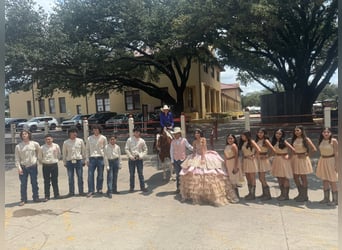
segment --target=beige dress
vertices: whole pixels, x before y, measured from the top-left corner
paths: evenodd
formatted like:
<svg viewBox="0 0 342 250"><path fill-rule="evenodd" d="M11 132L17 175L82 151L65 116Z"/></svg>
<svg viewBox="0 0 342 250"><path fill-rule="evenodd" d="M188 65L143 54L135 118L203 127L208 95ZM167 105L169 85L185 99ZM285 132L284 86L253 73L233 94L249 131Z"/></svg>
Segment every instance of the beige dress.
<svg viewBox="0 0 342 250"><path fill-rule="evenodd" d="M328 140L322 140L321 144L320 142L319 148L321 156L319 159L317 166L316 175L318 178L332 182L337 182L338 180L338 176L337 172L335 168L336 164L335 163L335 158L333 144L328 142L330 141Z"/></svg>
<svg viewBox="0 0 342 250"><path fill-rule="evenodd" d="M215 151L207 150L206 142L202 145L196 141L194 145L194 154L189 155L181 165L182 169L180 173L180 193L183 200L190 200L195 204L199 204L208 203L215 206L219 206L227 204L229 201L237 198L224 167L224 161L220 155ZM201 154L203 147L205 152L203 161Z"/></svg>
<svg viewBox="0 0 342 250"><path fill-rule="evenodd" d="M267 172L271 170L271 165L268 154L268 147L264 145L264 140L259 140L257 143L261 150L257 155L258 171L261 172Z"/></svg>
<svg viewBox="0 0 342 250"><path fill-rule="evenodd" d="M227 158L225 163L226 169L228 173L229 177L230 180L233 185L237 185L239 184L241 179L243 179L243 175L240 162L239 159L237 162L238 166L236 167L240 170L238 172L234 174L233 171L233 170L235 166L235 154L233 150L231 145L226 145L224 152L224 153Z"/></svg>
<svg viewBox="0 0 342 250"><path fill-rule="evenodd" d="M258 169L257 161L255 155L255 149L253 148L246 148L247 142L243 142L245 143L242 146L242 168L244 173L255 173L259 172Z"/></svg>
<svg viewBox="0 0 342 250"><path fill-rule="evenodd" d="M303 138L298 138L294 141L293 146L295 150L295 153L292 158L292 166L293 174L302 175L309 174L313 172L311 161L307 154L307 150L304 146L303 142Z"/></svg>
<svg viewBox="0 0 342 250"><path fill-rule="evenodd" d="M293 173L291 165L291 161L288 157L288 149L289 148L285 147L282 149L279 148L279 143L277 142L274 146L276 153L275 157L273 159L271 168L271 172L273 176L278 177L284 177L288 179L292 178L293 177Z"/></svg>

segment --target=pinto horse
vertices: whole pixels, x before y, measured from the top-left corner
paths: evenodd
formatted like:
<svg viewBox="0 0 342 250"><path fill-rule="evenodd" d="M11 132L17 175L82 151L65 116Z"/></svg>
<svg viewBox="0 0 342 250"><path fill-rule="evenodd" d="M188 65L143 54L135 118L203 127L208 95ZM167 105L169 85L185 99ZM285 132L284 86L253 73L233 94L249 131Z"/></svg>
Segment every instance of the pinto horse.
<svg viewBox="0 0 342 250"><path fill-rule="evenodd" d="M161 166L163 170L163 177L164 181L166 179L166 175L167 169L168 168L170 172L170 180L176 179L174 177L173 170L173 166L171 162L170 161L170 148L171 142L173 138L172 134L165 128L164 129L160 135L156 139L156 146L158 154L158 156L161 162Z"/></svg>

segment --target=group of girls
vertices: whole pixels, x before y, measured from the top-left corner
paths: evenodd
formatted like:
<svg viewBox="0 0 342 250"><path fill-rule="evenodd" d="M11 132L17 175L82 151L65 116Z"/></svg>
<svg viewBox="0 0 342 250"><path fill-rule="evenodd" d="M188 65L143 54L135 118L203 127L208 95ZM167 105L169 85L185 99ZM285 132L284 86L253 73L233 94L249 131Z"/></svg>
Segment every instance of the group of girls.
<svg viewBox="0 0 342 250"><path fill-rule="evenodd" d="M253 200L259 198L264 201L271 199L270 189L266 180L266 173L270 171L272 175L278 179L280 194L276 199L280 201L289 200L290 180L292 177L298 190L298 194L293 200L300 202L308 201L308 184L307 175L313 172L310 155L317 150L313 142L306 135L303 126L296 126L293 131L293 135L290 142L285 139L285 132L281 129L277 129L274 133L273 137L269 140L265 129L259 129L255 140L253 140L250 131L245 131L241 134L239 143L233 134L229 134L226 139L227 144L224 151L225 165L231 182L238 197L238 187L242 172L246 177L248 188L248 193L244 198L247 200ZM338 205L338 196L336 183L338 179L338 164L337 160L338 154L338 143L336 139L332 138L332 134L330 128L324 128L321 133L319 138L318 147L320 151L320 157L317 165L316 176L323 180L324 199L319 203L331 205ZM257 174L262 186L262 195L258 197L255 196ZM330 200L330 187L332 192L332 200Z"/></svg>

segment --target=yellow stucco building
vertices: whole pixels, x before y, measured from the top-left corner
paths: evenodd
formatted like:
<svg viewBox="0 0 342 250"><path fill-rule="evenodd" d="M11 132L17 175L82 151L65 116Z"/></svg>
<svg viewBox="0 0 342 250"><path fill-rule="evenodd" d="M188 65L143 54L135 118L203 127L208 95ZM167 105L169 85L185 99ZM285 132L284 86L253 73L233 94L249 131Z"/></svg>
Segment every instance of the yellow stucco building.
<svg viewBox="0 0 342 250"><path fill-rule="evenodd" d="M111 92L104 94L97 94L84 97L72 98L68 93L57 91L50 97L40 99L35 85L32 90L15 92L9 94L10 113L11 117L21 117L28 118L45 115L51 115L61 120L69 118L76 114L90 114L103 111L113 111L119 113L129 113L142 112L142 106L147 107L148 111L153 111L155 107L165 104L160 100L152 97L140 90L136 89L127 89L123 93ZM193 62L184 96L184 112L189 114L193 118L205 118L212 113L228 112L231 108L234 111L241 110L241 99L240 95L241 89L235 85L233 92L228 94L226 90L221 91L220 73L223 69L218 66L210 66ZM161 87L166 89L170 94L175 97L176 93L167 77L162 75L158 83ZM234 104L230 105L233 98Z"/></svg>

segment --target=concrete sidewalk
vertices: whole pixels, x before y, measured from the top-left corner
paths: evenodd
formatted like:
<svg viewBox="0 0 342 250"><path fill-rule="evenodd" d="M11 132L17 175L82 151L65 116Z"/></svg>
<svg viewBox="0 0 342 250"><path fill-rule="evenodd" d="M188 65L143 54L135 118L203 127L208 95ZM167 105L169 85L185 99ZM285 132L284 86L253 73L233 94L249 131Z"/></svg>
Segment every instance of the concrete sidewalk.
<svg viewBox="0 0 342 250"><path fill-rule="evenodd" d="M175 182L162 181L162 171L156 169L157 161L151 156L145 163L144 172L146 182L149 192L145 194L138 191L128 194L129 184L129 177L127 159L123 163L123 167L119 173L118 188L121 193L110 199L103 197L84 198L76 196L72 198L57 200L51 200L45 203L29 203L22 207L18 206L20 196L17 170L12 168L6 171L5 230L7 243L6 248L11 250L58 249L68 250L77 249L87 250L98 249L149 249L153 250L164 249L249 249L290 250L305 249L338 249L338 209L317 203L322 199L321 182L313 175L309 175L309 202L302 203L291 200L280 203L275 199L265 202L256 201L248 202L243 200L238 204L231 204L221 207L215 207L207 205L194 205L187 203L182 203L179 196L174 194L175 188ZM65 169L60 161L59 185L61 194L68 194L68 189L67 177ZM268 175L269 183L273 197L278 196L279 192L276 179ZM42 173L39 168L39 183L41 199L44 195ZM291 180L290 198L294 197L297 193ZM84 168L84 187L87 192L87 167ZM247 189L244 185L240 190L240 196L247 195ZM261 193L259 181L257 183L257 196ZM28 190L28 197L32 195L30 184Z"/></svg>

